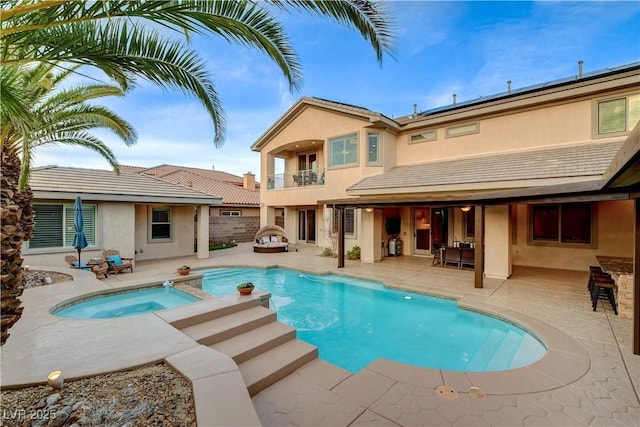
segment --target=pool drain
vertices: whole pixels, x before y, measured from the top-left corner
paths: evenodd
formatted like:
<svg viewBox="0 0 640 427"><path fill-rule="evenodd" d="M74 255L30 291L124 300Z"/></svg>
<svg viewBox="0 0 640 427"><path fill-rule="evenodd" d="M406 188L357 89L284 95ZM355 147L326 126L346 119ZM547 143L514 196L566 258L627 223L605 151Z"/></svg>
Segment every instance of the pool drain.
<svg viewBox="0 0 640 427"><path fill-rule="evenodd" d="M449 386L445 385L441 385L436 388L436 393L442 397L446 399L457 399L458 397L458 393L456 390Z"/></svg>
<svg viewBox="0 0 640 427"><path fill-rule="evenodd" d="M469 392L470 395L478 399L481 399L486 397L486 392L478 387L470 387Z"/></svg>

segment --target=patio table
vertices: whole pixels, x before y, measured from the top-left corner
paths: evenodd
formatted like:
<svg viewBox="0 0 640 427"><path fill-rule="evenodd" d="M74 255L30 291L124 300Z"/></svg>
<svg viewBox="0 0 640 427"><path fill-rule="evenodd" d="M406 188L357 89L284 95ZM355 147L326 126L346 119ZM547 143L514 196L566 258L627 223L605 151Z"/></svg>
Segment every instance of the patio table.
<svg viewBox="0 0 640 427"><path fill-rule="evenodd" d="M620 257L614 256L596 255L596 258L603 271L610 274L617 286L615 293L617 308L619 317L633 319L633 259L630 257Z"/></svg>

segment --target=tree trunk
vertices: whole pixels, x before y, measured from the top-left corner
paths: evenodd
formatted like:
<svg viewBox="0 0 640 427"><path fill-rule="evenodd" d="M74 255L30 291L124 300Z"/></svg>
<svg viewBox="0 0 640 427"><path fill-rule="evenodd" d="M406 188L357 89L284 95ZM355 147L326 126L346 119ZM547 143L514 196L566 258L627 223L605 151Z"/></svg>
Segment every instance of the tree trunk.
<svg viewBox="0 0 640 427"><path fill-rule="evenodd" d="M23 241L28 240L35 224L32 206L32 191L28 188L20 193L18 185L20 170L20 162L15 152L6 144L2 144L2 158L1 169L2 173L0 185L1 191L0 215L2 224L1 229L1 252L2 256L1 267L1 346L5 343L9 335L8 331L18 320L22 313L20 297L24 288L24 275L22 267L21 249Z"/></svg>

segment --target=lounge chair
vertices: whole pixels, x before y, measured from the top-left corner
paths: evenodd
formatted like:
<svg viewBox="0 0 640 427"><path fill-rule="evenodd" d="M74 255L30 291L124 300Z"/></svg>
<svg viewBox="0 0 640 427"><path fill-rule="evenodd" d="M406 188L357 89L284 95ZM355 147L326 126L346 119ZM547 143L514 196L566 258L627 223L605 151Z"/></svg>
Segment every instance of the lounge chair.
<svg viewBox="0 0 640 427"><path fill-rule="evenodd" d="M263 253L267 253L284 252L288 251L288 239L284 229L276 225L268 225L261 228L255 235L255 242L253 246L254 252Z"/></svg>
<svg viewBox="0 0 640 427"><path fill-rule="evenodd" d="M103 251L103 257L105 261L109 264L109 273L118 274L122 272L128 271L133 272L133 258L122 257L119 251L112 249L107 250Z"/></svg>
<svg viewBox="0 0 640 427"><path fill-rule="evenodd" d="M107 278L108 276L109 268L109 264L106 262L102 262L101 264L97 264L91 265L91 269L98 279L102 277Z"/></svg>
<svg viewBox="0 0 640 427"><path fill-rule="evenodd" d="M81 261L79 265L78 262L78 258L74 255L65 255L65 260L71 269L72 268L76 269L81 268L86 270L90 269L90 267L85 261Z"/></svg>
<svg viewBox="0 0 640 427"><path fill-rule="evenodd" d="M78 264L78 258L73 255L66 255L65 260L71 268L77 269L79 268L83 270L93 272L96 276L97 279L102 277L107 278L108 274L109 267L107 262L103 262L99 264L89 264L83 261Z"/></svg>

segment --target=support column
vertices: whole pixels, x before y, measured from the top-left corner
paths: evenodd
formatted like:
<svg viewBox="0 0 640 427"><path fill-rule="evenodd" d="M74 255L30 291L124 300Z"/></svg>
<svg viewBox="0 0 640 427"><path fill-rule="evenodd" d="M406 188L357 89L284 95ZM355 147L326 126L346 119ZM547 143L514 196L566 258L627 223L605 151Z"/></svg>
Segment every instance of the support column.
<svg viewBox="0 0 640 427"><path fill-rule="evenodd" d="M361 209L361 244L361 261L363 262L372 263L381 260L381 247L380 243L382 238L381 211L379 210L371 210L371 212L367 212L366 209Z"/></svg>
<svg viewBox="0 0 640 427"><path fill-rule="evenodd" d="M633 264L633 326L633 353L640 356L640 198L635 198L635 204L634 208L635 222L634 231L635 237L634 241Z"/></svg>
<svg viewBox="0 0 640 427"><path fill-rule="evenodd" d="M474 288L483 288L484 268L484 253L485 249L484 242L484 205L475 205L474 210L475 217L474 232L475 247L474 256Z"/></svg>
<svg viewBox="0 0 640 427"><path fill-rule="evenodd" d="M338 210L338 268L344 268L345 258L345 238L344 225L345 209L342 207L333 207Z"/></svg>
<svg viewBox="0 0 640 427"><path fill-rule="evenodd" d="M209 258L209 205L198 206L197 216L198 218L197 224L198 226L197 235L197 259L205 259Z"/></svg>
<svg viewBox="0 0 640 427"><path fill-rule="evenodd" d="M511 275L512 271L511 238L511 228L509 222L509 209L508 205L494 205L485 207L485 266L484 270L487 277L506 279Z"/></svg>

